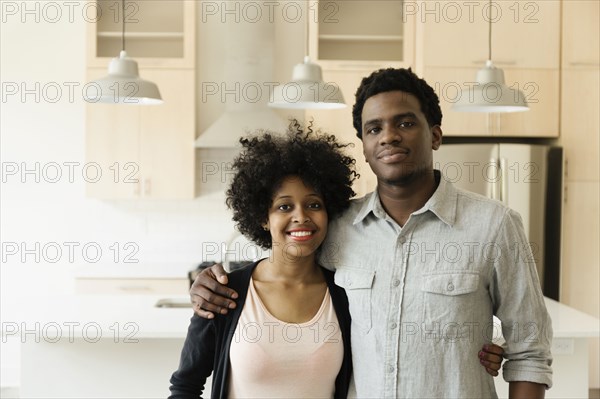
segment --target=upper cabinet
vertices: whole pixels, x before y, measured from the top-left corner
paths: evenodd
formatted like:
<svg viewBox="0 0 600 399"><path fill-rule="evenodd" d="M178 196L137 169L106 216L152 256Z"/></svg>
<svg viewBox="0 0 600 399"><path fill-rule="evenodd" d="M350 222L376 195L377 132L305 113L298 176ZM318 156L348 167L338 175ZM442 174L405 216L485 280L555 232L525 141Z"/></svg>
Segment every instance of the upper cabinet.
<svg viewBox="0 0 600 399"><path fill-rule="evenodd" d="M89 23L88 42L88 67L106 67L112 58L118 56L122 46L123 17L125 21L125 49L130 57L135 58L140 67L180 67L193 68L195 64L195 40L194 36L195 28L195 0L154 0L150 1L138 0L126 0L124 11L120 0L88 0L94 5L87 8L96 12L95 23Z"/></svg>
<svg viewBox="0 0 600 399"><path fill-rule="evenodd" d="M584 68L597 70L600 65L599 53L600 45L600 25L599 21L600 9L600 2L588 0L567 0L563 2L563 35L562 58L562 67L565 69L575 69Z"/></svg>
<svg viewBox="0 0 600 399"><path fill-rule="evenodd" d="M415 40L415 17L403 0L392 0L374 1L370 0L342 1L321 0L309 2L309 55L325 69L340 69L353 70L360 69L368 71L387 66L396 67L406 67L414 64Z"/></svg>
<svg viewBox="0 0 600 399"><path fill-rule="evenodd" d="M419 21L423 24L423 60L426 67L483 67L488 57L488 41L489 21L492 21L492 59L495 65L502 68L522 68L526 69L545 68L558 68L560 59L560 0L532 0L492 1L480 1L463 2L422 2ZM490 11L492 18L487 18Z"/></svg>
<svg viewBox="0 0 600 399"><path fill-rule="evenodd" d="M87 179L86 193L88 197L100 199L189 199L195 197L195 89L196 85L195 60L195 1L188 0L152 1L141 0L135 1L127 0L125 4L125 50L138 63L140 76L157 84L164 102L159 105L135 105L90 103L86 105L86 160L95 174ZM94 24L90 24L88 35L88 56L87 79L91 81L107 75L108 66L111 58L116 57L121 49L121 24L123 14L120 1L94 1L99 16Z"/></svg>
<svg viewBox="0 0 600 399"><path fill-rule="evenodd" d="M444 118L442 127L445 135L450 136L550 137L557 137L559 133L560 65L560 36L561 2L557 0L516 1L492 1L452 2L424 2L418 20L418 31L422 33L422 44L419 48L419 63L423 76L436 90L440 98ZM461 113L452 111L451 107L476 81L477 70L483 67L488 57L489 27L490 19L492 23L492 50L491 59L496 66L504 70L506 85L515 90L522 90L531 109L525 112L501 114Z"/></svg>
<svg viewBox="0 0 600 399"><path fill-rule="evenodd" d="M561 142L564 147L566 163L566 181L571 182L598 182L600 175L599 168L600 150L600 122L597 115L600 108L600 47L599 43L600 29L599 19L600 15L600 2L584 0L569 0L563 2L562 66L563 66L561 82L562 87L561 120Z"/></svg>

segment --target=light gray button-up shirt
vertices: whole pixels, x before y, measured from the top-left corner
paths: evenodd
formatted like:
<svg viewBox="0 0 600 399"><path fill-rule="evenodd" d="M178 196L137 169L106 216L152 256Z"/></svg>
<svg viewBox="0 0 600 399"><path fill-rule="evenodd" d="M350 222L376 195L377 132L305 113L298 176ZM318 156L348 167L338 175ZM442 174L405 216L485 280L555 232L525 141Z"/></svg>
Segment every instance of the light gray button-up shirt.
<svg viewBox="0 0 600 399"><path fill-rule="evenodd" d="M500 334L499 327L493 325L493 314L503 322L501 332L506 341L505 354L508 358L503 367L503 376L506 381L528 381L551 385L551 322L544 303L534 262L519 215L499 202L456 188L442 178L436 191L423 208L413 213L402 228L383 209L376 192L354 201L348 211L330 223L328 236L320 256L320 264L336 270L335 281L347 291L352 319L352 348L356 396L363 398L477 398L496 397L493 379L479 363L478 354L484 344Z"/></svg>

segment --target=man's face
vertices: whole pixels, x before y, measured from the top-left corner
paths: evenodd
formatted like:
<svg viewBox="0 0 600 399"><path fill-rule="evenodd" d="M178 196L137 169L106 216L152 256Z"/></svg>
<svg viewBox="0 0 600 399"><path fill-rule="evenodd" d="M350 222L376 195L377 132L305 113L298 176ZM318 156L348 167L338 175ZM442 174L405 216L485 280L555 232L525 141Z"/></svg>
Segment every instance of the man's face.
<svg viewBox="0 0 600 399"><path fill-rule="evenodd" d="M371 168L381 182L394 185L400 185L410 183L415 179L426 174L431 174L433 169L432 150L437 150L441 144L442 132L439 126L429 127L426 117L422 112L418 99L411 94L400 91L392 91L377 94L367 99L362 110L362 130L363 152Z"/></svg>

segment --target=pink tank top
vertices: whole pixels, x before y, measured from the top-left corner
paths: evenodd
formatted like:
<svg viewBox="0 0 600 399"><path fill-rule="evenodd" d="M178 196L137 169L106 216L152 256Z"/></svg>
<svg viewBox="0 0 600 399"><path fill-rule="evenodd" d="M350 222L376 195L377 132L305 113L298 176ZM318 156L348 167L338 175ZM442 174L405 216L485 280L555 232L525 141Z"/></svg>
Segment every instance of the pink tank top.
<svg viewBox="0 0 600 399"><path fill-rule="evenodd" d="M257 293L251 278L246 300L231 343L230 352L231 371L229 385L229 398L332 398L335 390L335 380L340 370L344 354L342 336L337 318L328 289L316 315L308 322L297 324L286 323L276 318L268 312Z"/></svg>

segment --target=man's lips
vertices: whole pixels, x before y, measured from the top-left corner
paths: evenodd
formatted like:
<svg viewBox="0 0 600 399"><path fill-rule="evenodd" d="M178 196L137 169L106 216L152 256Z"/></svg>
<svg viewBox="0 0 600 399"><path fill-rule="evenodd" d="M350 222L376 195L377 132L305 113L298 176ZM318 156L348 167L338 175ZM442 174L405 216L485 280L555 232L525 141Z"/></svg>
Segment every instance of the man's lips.
<svg viewBox="0 0 600 399"><path fill-rule="evenodd" d="M389 148L391 149L386 149L382 151L377 154L377 159L384 163L391 163L400 162L404 160L408 156L409 152L407 149L399 148Z"/></svg>

